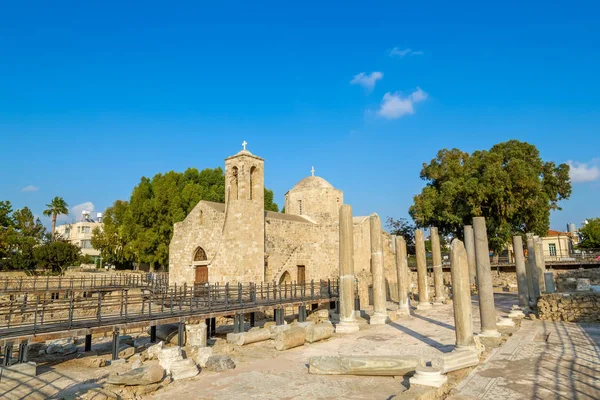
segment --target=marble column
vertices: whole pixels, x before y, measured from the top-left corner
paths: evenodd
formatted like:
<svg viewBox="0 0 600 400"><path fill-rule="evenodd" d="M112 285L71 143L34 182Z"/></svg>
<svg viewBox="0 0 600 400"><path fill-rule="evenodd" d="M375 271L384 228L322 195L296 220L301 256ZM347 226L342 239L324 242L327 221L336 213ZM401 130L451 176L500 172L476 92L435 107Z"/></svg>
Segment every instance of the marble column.
<svg viewBox="0 0 600 400"><path fill-rule="evenodd" d="M427 309L431 307L431 303L429 302L428 289L427 267L426 260L426 254L424 238L424 234L421 229L417 229L415 232L416 260L417 264L419 302L416 309Z"/></svg>
<svg viewBox="0 0 600 400"><path fill-rule="evenodd" d="M464 236L465 242L464 244L466 248L467 255L469 267L469 279L471 285L476 285L476 266L475 245L472 225L465 225L464 228Z"/></svg>
<svg viewBox="0 0 600 400"><path fill-rule="evenodd" d="M355 300L355 281L353 257L353 252L354 248L353 241L353 232L352 209L350 205L345 204L340 207L339 218L339 279L340 297L339 301L340 305L340 321L336 326L336 332L341 333L351 333L360 330L355 316L354 304Z"/></svg>
<svg viewBox="0 0 600 400"><path fill-rule="evenodd" d="M474 344L472 321L472 312L469 275L468 260L467 253L463 243L457 239L453 239L451 247L451 273L453 297L453 304L455 325L456 343L457 348L463 348L474 349L475 343Z"/></svg>
<svg viewBox="0 0 600 400"><path fill-rule="evenodd" d="M495 308L491 270L489 250L486 225L484 217L473 217L473 223L475 246L479 304L481 324L481 331L480 336L493 337L499 337L500 333L497 331L496 322L497 317Z"/></svg>
<svg viewBox="0 0 600 400"><path fill-rule="evenodd" d="M397 313L398 316L406 316L410 315L410 310L408 294L408 281L409 275L407 261L407 252L405 239L401 236L395 236L396 260L397 275L398 289L398 293L399 305Z"/></svg>
<svg viewBox="0 0 600 400"><path fill-rule="evenodd" d="M546 291L545 284L544 273L546 272L545 265L545 259L543 246L543 242L541 238L537 236L534 237L535 245L535 250L536 270L540 294Z"/></svg>
<svg viewBox="0 0 600 400"><path fill-rule="evenodd" d="M519 306L523 308L523 310L529 310L529 295L528 286L525 263L523 251L523 247L522 238L520 235L514 235L512 241L513 239L513 249L515 261L516 269L517 280L519 300Z"/></svg>
<svg viewBox="0 0 600 400"><path fill-rule="evenodd" d="M444 292L443 273L442 266L441 249L439 235L437 227L430 227L430 234L432 250L433 272L434 277L434 281L435 297L434 304L440 305L444 303L445 299Z"/></svg>
<svg viewBox="0 0 600 400"><path fill-rule="evenodd" d="M539 283L537 276L536 260L535 253L535 240L532 234L527 234L527 247L528 255L526 265L526 271L529 295L529 303L530 307L535 307L537 304L537 300L540 296Z"/></svg>
<svg viewBox="0 0 600 400"><path fill-rule="evenodd" d="M374 313L370 319L370 324L374 325L381 324L385 324L388 318L386 305L387 297L384 270L383 250L381 224L380 217L376 214L372 214L370 218L371 256L373 291Z"/></svg>

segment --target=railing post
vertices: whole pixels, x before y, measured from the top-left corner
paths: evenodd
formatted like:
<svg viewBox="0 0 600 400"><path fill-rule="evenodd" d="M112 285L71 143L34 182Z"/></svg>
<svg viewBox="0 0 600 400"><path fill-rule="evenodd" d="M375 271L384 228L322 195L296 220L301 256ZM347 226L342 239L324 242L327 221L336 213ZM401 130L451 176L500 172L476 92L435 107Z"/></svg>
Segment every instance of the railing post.
<svg viewBox="0 0 600 400"><path fill-rule="evenodd" d="M185 344L185 323L182 321L180 321L178 325L178 346L183 347Z"/></svg>
<svg viewBox="0 0 600 400"><path fill-rule="evenodd" d="M8 343L4 346L4 355L3 366L9 366L11 365L13 344L12 342Z"/></svg>
<svg viewBox="0 0 600 400"><path fill-rule="evenodd" d="M150 340L152 343L156 343L156 325L152 325L150 328Z"/></svg>
<svg viewBox="0 0 600 400"><path fill-rule="evenodd" d="M311 284L310 282L311 288L311 299L314 299L314 280L311 280Z"/></svg>
<svg viewBox="0 0 600 400"><path fill-rule="evenodd" d="M112 352L112 360L114 361L118 360L119 346L119 328L115 328L113 331Z"/></svg>
<svg viewBox="0 0 600 400"><path fill-rule="evenodd" d="M229 283L227 282L225 286L225 303L227 309L229 305Z"/></svg>
<svg viewBox="0 0 600 400"><path fill-rule="evenodd" d="M242 288L242 284L240 283L238 283L238 301L240 305L243 305Z"/></svg>
<svg viewBox="0 0 600 400"><path fill-rule="evenodd" d="M102 298L102 292L98 291L98 304L97 315L98 323L101 324L101 316Z"/></svg>
<svg viewBox="0 0 600 400"><path fill-rule="evenodd" d="M74 293L72 289L70 293L69 310L69 329L73 328L72 327L73 318L74 314Z"/></svg>
<svg viewBox="0 0 600 400"><path fill-rule="evenodd" d="M91 334L87 334L85 337L85 344L84 351L87 352L91 351L92 343L92 336Z"/></svg>

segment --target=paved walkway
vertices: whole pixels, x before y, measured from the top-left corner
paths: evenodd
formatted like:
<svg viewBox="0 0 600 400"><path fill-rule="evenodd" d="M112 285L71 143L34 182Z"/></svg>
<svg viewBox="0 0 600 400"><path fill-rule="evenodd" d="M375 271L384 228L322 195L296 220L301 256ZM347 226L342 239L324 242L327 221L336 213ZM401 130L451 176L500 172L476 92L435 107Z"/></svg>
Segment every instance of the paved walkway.
<svg viewBox="0 0 600 400"><path fill-rule="evenodd" d="M582 324L558 322L548 322L524 320L520 329L501 347L492 354L486 363L474 369L468 377L457 386L458 395L452 399L530 399L600 399L600 324Z"/></svg>

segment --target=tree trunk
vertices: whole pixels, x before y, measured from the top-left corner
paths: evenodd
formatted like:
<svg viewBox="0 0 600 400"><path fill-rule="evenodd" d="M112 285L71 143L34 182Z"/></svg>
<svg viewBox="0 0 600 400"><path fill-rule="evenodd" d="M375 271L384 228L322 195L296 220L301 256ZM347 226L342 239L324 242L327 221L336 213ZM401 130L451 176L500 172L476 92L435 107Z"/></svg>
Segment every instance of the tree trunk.
<svg viewBox="0 0 600 400"><path fill-rule="evenodd" d="M53 214L51 230L52 236L52 240L54 240L55 236L55 230L57 215L56 213Z"/></svg>

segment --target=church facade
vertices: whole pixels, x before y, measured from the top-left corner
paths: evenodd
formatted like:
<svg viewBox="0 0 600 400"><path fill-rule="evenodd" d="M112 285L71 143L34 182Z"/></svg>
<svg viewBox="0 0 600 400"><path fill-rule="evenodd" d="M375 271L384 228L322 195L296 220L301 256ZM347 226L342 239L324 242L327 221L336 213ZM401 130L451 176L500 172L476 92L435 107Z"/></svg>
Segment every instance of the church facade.
<svg viewBox="0 0 600 400"><path fill-rule="evenodd" d="M200 201L184 220L175 224L172 240L170 244L169 277L170 283L180 285L185 284L255 282L306 282L323 279L337 279L339 272L339 209L343 202L343 192L335 188L324 179L313 174L303 179L285 194L285 213L278 213L264 210L264 160L245 149L225 160L226 199L224 204ZM362 303L371 298L371 261L369 216L354 217L354 264ZM397 286L393 241L388 232L383 232L385 274L388 285L388 296L396 300Z"/></svg>

